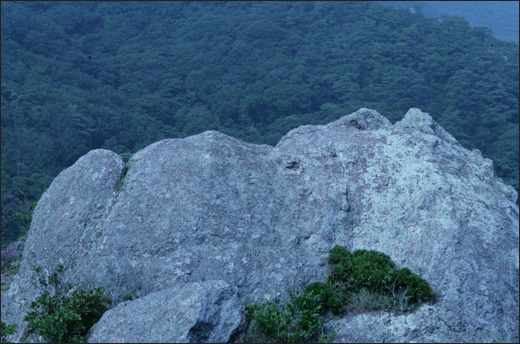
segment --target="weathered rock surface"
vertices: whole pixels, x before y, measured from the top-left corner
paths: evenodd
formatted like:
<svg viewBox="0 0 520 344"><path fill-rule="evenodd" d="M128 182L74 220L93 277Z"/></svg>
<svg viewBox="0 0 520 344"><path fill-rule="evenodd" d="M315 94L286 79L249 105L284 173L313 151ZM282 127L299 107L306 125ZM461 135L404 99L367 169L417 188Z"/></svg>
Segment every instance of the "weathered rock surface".
<svg viewBox="0 0 520 344"><path fill-rule="evenodd" d="M97 324L93 326L86 338L86 342L114 342L118 343L131 342L147 343L156 342L170 343L181 342L189 342L196 343L207 342L220 343L227 342L245 320L243 308L237 296L237 288L229 286L223 281L208 281L183 284L164 290L147 295L134 301L123 302L106 312Z"/></svg>
<svg viewBox="0 0 520 344"><path fill-rule="evenodd" d="M27 337L22 319L31 301L41 292L34 283L33 264L50 274L61 261L66 267L64 278L85 288L104 285L115 306L90 330L89 341L230 341L241 324L233 310L241 310L246 301L278 297L285 301L289 289L301 288L324 277L327 271L326 256L335 244L351 249L376 249L389 255L397 264L423 276L441 294L437 303L423 306L412 314L398 316L382 313L351 315L329 321L327 327L337 329L336 341L460 341L475 342L490 341L500 332L518 342L519 300L519 241L517 193L495 176L492 162L476 151L465 150L427 114L413 108L395 126L374 110L362 109L327 125L297 127L282 138L276 147L248 144L211 130L185 139L165 139L134 154L120 190L117 186L125 164L117 154L102 149L90 152L56 178L38 203L24 251L20 270L9 290L2 297L2 321L19 324L18 332L10 339L21 340ZM182 303L175 293L186 293L194 309L184 311L188 320L177 320L167 312ZM215 301L221 290L227 301L209 311L196 311L205 308L195 299L209 294ZM172 338L151 326L157 320L163 329L170 318ZM237 292L226 295L224 283L217 290L207 286L222 280ZM193 335L208 316L211 320L203 337ZM141 298L119 304L127 294Z"/></svg>

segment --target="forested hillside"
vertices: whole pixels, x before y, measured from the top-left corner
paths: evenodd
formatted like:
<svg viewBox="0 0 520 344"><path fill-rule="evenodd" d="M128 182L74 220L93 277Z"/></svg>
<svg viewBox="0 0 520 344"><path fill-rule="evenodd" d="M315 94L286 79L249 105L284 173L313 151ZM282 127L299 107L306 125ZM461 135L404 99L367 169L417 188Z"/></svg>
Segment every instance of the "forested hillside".
<svg viewBox="0 0 520 344"><path fill-rule="evenodd" d="M274 144L289 130L299 125L326 123L364 107L375 109L395 123L410 107L417 107L427 112L466 147L480 149L484 156L494 160L497 174L518 190L519 136L518 79L518 44L496 40L489 29L472 27L461 17L444 16L439 20L372 2L11 2L1 2L1 178L2 246L14 240L27 226L31 203L36 202L55 176L91 149L107 148L127 157L149 144L167 137L186 137L212 128L249 142Z"/></svg>
<svg viewBox="0 0 520 344"><path fill-rule="evenodd" d="M507 41L519 42L519 1L493 1L383 1L383 3L399 8L414 8L414 6L419 6L421 11L426 17L435 18L442 16L443 14L463 16L469 22L472 27L484 26L490 28L497 38Z"/></svg>

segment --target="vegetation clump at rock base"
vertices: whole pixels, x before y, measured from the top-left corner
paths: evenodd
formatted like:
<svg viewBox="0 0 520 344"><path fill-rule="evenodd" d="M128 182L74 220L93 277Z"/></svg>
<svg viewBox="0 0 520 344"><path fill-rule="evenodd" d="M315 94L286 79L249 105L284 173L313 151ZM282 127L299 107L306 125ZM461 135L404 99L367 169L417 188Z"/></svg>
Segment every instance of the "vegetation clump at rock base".
<svg viewBox="0 0 520 344"><path fill-rule="evenodd" d="M325 282L315 282L308 285L303 291L289 292L290 300L280 306L278 299L246 305L246 314L247 328L244 340L251 342L328 342L334 338L335 332L325 334L322 328L324 315L329 312L335 315L340 315L350 310L383 310L393 312L397 314L413 310L422 303L428 301L435 302L436 294L426 281L406 268L395 270L395 265L388 255L374 250L356 250L352 253L340 246L336 246L329 251L328 261L331 267Z"/></svg>

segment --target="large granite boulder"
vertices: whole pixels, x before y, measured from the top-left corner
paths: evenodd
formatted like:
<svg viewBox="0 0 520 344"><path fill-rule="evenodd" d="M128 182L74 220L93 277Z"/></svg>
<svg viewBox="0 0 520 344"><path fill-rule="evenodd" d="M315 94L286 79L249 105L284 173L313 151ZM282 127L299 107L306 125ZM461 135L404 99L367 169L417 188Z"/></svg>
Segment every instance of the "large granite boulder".
<svg viewBox="0 0 520 344"><path fill-rule="evenodd" d="M499 332L518 342L519 300L519 241L517 192L496 177L491 160L483 158L478 150L466 150L427 114L413 108L395 126L374 110L362 109L327 125L298 127L283 137L276 147L249 144L211 130L185 139L166 139L151 145L135 154L126 168L120 156L107 150L93 150L60 174L38 202L23 254L20 270L9 290L2 297L2 322L19 324L18 331L10 339L18 341L30 338L22 319L31 302L41 293L32 266L39 265L45 273L52 273L61 262L65 267L63 279L89 289L103 284L114 305L89 332L87 341L170 341L234 341L243 326L242 310L246 302L269 298L288 299L288 291L304 287L309 283L323 279L328 269L326 260L329 249L338 244L351 249L372 249L387 253L399 268L406 266L427 280L440 295L435 305L424 305L415 312L398 316L386 313L351 314L329 320L325 327L337 330L336 341L463 341L474 342L491 341ZM128 294L138 298L133 301L123 301ZM172 309L186 316L172 316Z"/></svg>

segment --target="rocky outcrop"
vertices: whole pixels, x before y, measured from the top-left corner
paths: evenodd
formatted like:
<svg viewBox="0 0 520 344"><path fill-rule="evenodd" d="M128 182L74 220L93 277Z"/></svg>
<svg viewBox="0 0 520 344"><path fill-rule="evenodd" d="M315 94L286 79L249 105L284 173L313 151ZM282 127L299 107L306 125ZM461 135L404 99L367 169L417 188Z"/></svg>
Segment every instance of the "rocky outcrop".
<svg viewBox="0 0 520 344"><path fill-rule="evenodd" d="M495 176L492 162L478 152L464 149L427 114L413 108L395 126L374 110L362 109L327 125L298 127L283 137L276 147L248 144L212 130L186 139L166 139L151 145L133 155L127 169L118 155L106 150L93 150L61 173L41 198L34 213L19 272L9 290L2 297L2 321L19 324L18 332L11 338L18 341L27 338L22 319L31 301L41 292L33 282L35 264L50 274L60 262L65 266L64 279L88 289L102 284L114 305L90 331L88 341L232 341L244 322L239 315L246 301L277 297L286 301L289 291L322 279L327 271L326 259L329 249L338 244L350 249L372 249L386 253L400 268L405 266L425 278L440 295L434 305L424 305L414 313L398 316L385 313L352 314L330 320L325 326L336 329L336 341L464 341L473 342L490 341L500 332L518 342L519 244L517 193ZM182 320L172 313L173 308L186 315ZM122 301L127 294L139 298L133 301ZM163 333L170 326L169 338Z"/></svg>

